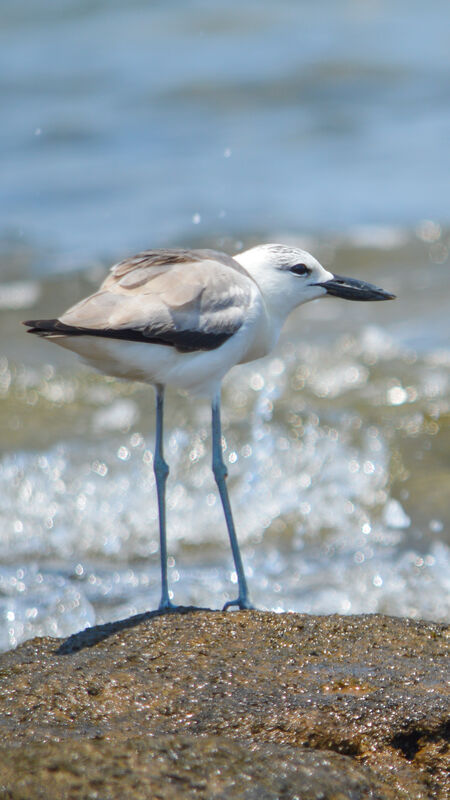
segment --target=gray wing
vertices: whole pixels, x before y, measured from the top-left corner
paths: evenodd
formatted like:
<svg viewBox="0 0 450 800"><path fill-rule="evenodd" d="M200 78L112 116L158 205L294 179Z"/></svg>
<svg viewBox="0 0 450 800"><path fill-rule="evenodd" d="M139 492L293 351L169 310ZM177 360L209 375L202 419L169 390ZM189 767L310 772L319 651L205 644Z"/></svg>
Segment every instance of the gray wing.
<svg viewBox="0 0 450 800"><path fill-rule="evenodd" d="M73 306L57 320L32 321L33 331L45 335L93 335L170 345L181 351L210 350L220 346L242 326L255 288L254 281L240 265L229 256L209 250L150 250L139 254L114 266L97 292Z"/></svg>

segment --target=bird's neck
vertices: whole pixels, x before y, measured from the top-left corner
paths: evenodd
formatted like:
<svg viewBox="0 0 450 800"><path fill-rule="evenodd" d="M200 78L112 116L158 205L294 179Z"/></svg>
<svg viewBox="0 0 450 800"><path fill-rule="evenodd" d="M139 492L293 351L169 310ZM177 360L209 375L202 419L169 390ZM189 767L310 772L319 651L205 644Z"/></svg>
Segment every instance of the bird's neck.
<svg viewBox="0 0 450 800"><path fill-rule="evenodd" d="M241 264L255 281L259 288L263 297L271 327L273 328L275 338L277 339L280 331L286 319L291 312L298 304L298 298L291 293L280 287L280 282L275 271L270 269L261 264L253 250L249 250L234 256L234 259Z"/></svg>

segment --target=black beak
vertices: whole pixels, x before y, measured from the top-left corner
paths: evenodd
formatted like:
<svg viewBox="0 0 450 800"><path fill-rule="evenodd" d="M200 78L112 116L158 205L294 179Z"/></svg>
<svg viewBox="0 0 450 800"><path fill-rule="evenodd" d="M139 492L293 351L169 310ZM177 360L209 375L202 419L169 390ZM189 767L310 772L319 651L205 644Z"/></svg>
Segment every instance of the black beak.
<svg viewBox="0 0 450 800"><path fill-rule="evenodd" d="M350 278L334 275L333 279L315 285L322 286L328 294L338 297L350 300L367 301L379 301L395 299L395 295L371 284L357 279Z"/></svg>

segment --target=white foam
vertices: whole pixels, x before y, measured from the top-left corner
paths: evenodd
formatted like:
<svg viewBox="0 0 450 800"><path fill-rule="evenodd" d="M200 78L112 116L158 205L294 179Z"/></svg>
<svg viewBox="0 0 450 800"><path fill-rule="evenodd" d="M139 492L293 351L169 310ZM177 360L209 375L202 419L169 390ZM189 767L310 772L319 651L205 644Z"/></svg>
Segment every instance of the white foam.
<svg viewBox="0 0 450 800"><path fill-rule="evenodd" d="M226 381L223 406L223 426L232 503L254 602L261 607L322 613L376 611L446 620L450 553L445 541L445 509L435 509L421 530L414 497L405 501L391 478L392 454L409 442L424 455L439 431L440 409L445 413L448 365L443 359L411 357L410 351L397 351L377 328L358 337L337 339L332 348L288 345L282 355L238 370ZM65 634L91 623L156 607L159 595L158 530L156 496L151 451L154 437L144 432L150 418L151 394L98 378L67 377L47 371L18 371L9 366L6 402L10 396L20 423L30 411L47 421L49 399L59 398L59 411L53 404L53 423L61 425L67 414L66 437L51 445L44 444L53 427L43 427L41 449L5 453L0 462L0 492L2 516L1 558L3 587L2 613L10 615L4 647L40 632ZM170 578L177 602L218 607L231 595L233 571L223 514L210 467L210 411L206 405L168 396L165 454L171 469L167 493ZM409 397L400 406L388 402L388 390L394 386L403 386ZM25 570L20 589L10 587L18 569ZM320 386L329 385L333 403L320 396Z"/></svg>

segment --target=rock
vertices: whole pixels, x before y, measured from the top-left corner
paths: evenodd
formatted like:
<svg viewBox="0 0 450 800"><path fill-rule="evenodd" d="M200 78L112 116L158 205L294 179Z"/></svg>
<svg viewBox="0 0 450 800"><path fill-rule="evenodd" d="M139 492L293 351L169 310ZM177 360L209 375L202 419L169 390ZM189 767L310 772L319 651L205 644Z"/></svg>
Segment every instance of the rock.
<svg viewBox="0 0 450 800"><path fill-rule="evenodd" d="M321 751L305 750L279 745L247 743L216 736L197 737L181 735L154 737L144 735L126 740L101 741L93 740L29 745L23 755L17 748L8 753L2 767L2 785L9 788L7 797L17 800L75 799L102 798L122 800L129 797L135 800L162 797L166 800L208 798L223 800L242 797L246 800L276 800L281 797L314 800L320 798L351 799L396 800L396 793L364 766L359 765L347 757Z"/></svg>
<svg viewBox="0 0 450 800"><path fill-rule="evenodd" d="M153 613L86 630L64 641L37 638L0 657L0 783L5 797L25 800L63 798L215 798L330 800L447 798L450 794L449 769L445 760L448 731L448 642L444 625L381 616L323 617L250 611L221 613L186 609L186 613Z"/></svg>

